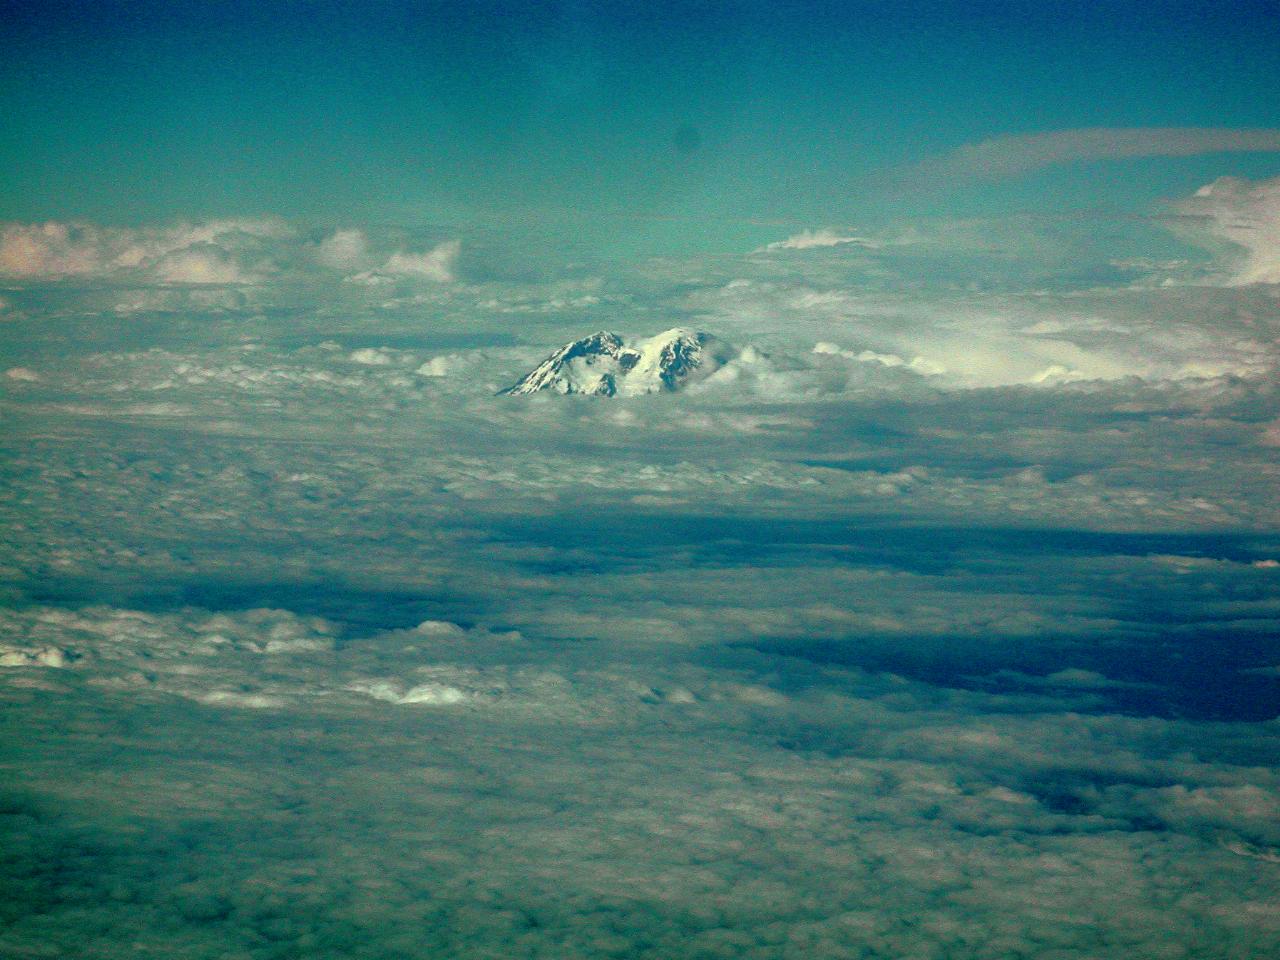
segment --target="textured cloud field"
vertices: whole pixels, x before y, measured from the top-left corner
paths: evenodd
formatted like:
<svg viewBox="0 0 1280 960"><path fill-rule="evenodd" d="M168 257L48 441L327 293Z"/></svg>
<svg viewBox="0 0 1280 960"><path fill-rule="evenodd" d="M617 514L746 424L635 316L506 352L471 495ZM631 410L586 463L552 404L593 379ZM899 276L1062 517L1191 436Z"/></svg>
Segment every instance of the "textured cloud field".
<svg viewBox="0 0 1280 960"><path fill-rule="evenodd" d="M613 261L582 247L462 225L419 231L235 221L138 229L12 224L1 230L0 691L2 954L18 957L1261 957L1280 949L1280 496L1280 360L1272 185L1220 181L1143 226L1166 247L1086 224L939 222L880 234L821 224L734 254ZM559 344L602 328L640 337L680 324L753 349L685 392L626 398L497 396Z"/></svg>

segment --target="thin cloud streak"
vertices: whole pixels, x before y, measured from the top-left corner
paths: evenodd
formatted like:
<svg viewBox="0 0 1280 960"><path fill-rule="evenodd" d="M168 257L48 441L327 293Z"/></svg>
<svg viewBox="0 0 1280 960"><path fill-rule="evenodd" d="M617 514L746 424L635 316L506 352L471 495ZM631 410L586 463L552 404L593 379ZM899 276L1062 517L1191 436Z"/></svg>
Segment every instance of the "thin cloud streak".
<svg viewBox="0 0 1280 960"><path fill-rule="evenodd" d="M1162 156L1185 156L1223 152L1280 152L1280 128L1205 128L1187 127L1115 128L1097 127L1058 130L1040 133L1001 136L962 146L950 152L897 170L894 178L904 185L934 185L944 181L994 181L1016 177L1048 166L1084 161Z"/></svg>

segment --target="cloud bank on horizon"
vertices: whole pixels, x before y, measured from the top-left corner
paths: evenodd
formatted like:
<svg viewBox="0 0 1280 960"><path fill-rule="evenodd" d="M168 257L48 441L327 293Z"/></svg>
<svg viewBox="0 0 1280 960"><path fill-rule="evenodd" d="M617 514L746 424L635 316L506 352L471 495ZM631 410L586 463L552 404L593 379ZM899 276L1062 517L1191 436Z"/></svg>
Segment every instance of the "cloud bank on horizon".
<svg viewBox="0 0 1280 960"><path fill-rule="evenodd" d="M461 243L448 239L423 252L396 249L379 263L363 230L339 227L318 240L282 220L240 218L162 227L105 227L85 222L6 223L0 226L0 279L35 282L77 278L163 285L235 285L262 284L287 271L318 267L347 274L347 280L368 284L413 277L442 282L451 280Z"/></svg>

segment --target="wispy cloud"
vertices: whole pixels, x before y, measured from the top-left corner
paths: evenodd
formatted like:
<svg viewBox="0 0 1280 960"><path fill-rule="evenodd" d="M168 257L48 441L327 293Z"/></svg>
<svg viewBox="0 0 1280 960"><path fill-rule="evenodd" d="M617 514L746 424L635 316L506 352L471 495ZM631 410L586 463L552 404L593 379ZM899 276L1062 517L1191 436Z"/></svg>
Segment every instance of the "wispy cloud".
<svg viewBox="0 0 1280 960"><path fill-rule="evenodd" d="M949 181L998 180L1018 176L1048 166L1073 162L1155 156L1184 156L1221 152L1280 152L1280 128L1214 128L1180 127L1121 128L1093 127L1056 130L1038 133L1001 136L962 146L950 152L898 170L895 177L906 183L925 185Z"/></svg>

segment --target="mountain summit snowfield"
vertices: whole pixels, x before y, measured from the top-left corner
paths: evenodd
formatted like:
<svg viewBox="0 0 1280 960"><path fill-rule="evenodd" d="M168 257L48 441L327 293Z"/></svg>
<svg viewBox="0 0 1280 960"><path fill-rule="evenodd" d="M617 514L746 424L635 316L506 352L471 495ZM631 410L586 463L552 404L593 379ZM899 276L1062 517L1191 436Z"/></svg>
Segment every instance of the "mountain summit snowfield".
<svg viewBox="0 0 1280 960"><path fill-rule="evenodd" d="M691 381L703 379L739 356L741 351L711 335L676 327L649 338L627 341L616 333L601 331L564 345L549 356L535 369L502 394L523 395L547 391L563 394L581 394L597 396L634 396L674 390Z"/></svg>

